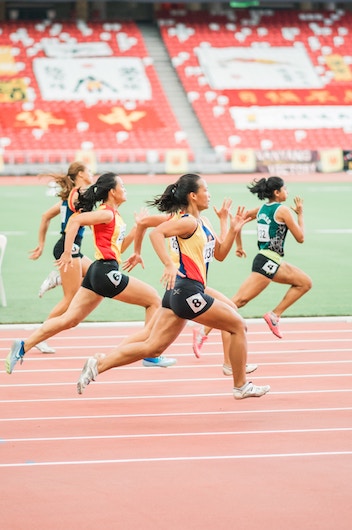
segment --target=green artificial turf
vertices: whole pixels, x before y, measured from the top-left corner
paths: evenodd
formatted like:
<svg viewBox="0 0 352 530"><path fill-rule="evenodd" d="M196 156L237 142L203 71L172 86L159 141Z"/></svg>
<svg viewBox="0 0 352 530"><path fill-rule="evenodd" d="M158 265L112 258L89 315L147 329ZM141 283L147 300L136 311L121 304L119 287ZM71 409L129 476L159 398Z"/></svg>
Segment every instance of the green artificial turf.
<svg viewBox="0 0 352 530"><path fill-rule="evenodd" d="M352 310L351 264L352 220L351 209L352 183L325 183L301 182L288 184L289 196L288 205L293 204L293 197L298 194L304 198L306 237L303 245L296 243L290 233L287 237L285 259L308 273L313 279L313 289L287 311L284 316L333 316L350 315ZM46 293L42 299L37 298L40 284L53 267L52 247L58 238L59 228L59 219L54 219L51 224L44 253L38 261L28 260L28 252L37 245L37 235L41 214L58 199L49 195L47 185L25 185L19 186L0 186L1 207L0 214L0 231L9 237L2 270L7 299L7 307L0 306L0 323L36 323L44 320L52 308L59 300L62 294L60 287ZM224 262L212 262L207 283L231 297L250 272L252 259L256 252L255 222L244 226L243 241L248 256L245 260L237 258L233 250ZM246 189L246 184L236 182L229 184L208 184L211 194L211 208L205 213L218 229L219 223L212 209L212 205L220 206L224 197L231 197L235 206L242 204L250 209L262 203ZM134 223L134 213L144 206L146 201L164 190L166 184L129 184L127 176L125 183L129 199L119 210L129 227ZM141 308L105 299L98 308L88 317L86 321L118 321L143 320L145 312ZM131 274L156 287L161 295L163 290L160 280L162 272L162 264L154 253L147 236L143 246L144 270L140 267L133 270ZM271 284L264 292L240 311L244 317L259 317L276 305L288 288L283 285ZM92 233L87 228L82 249L88 256L93 257ZM126 259L132 252L132 248L128 248L124 256Z"/></svg>

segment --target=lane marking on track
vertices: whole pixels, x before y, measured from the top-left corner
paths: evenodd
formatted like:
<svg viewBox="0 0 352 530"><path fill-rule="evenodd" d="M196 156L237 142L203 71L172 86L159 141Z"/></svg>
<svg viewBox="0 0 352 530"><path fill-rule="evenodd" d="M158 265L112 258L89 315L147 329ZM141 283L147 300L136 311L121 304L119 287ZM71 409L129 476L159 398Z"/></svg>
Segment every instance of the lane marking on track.
<svg viewBox="0 0 352 530"><path fill-rule="evenodd" d="M231 378L226 379L223 375L219 377L181 378L146 379L148 380L141 379L133 380L134 379L124 380L113 380L103 381L99 380L99 386L106 385L122 385L161 384L196 383L220 381L231 381ZM328 374L308 374L270 375L263 375L257 374L253 376L257 380L263 378L273 380L279 380L310 379L351 377L352 373L330 373ZM70 382L64 381L66 382L28 383L0 384L0 388L30 388L45 387L72 386L76 383L71 381ZM0 400L0 403L17 402L17 400L14 401L6 399L7 400ZM149 396L141 396L145 398ZM75 371L80 371L79 369Z"/></svg>
<svg viewBox="0 0 352 530"><path fill-rule="evenodd" d="M182 394L141 395L106 396L92 397L94 398L87 397L81 398L83 400L87 402L116 401L123 401L127 402L131 400L137 401L160 400L172 399L173 400L203 398L229 397L232 393L228 392L209 393L186 394ZM267 396L284 396L291 395L296 396L300 395L327 394L339 394L350 393L352 392L352 388L347 388L343 389L339 388L337 389L300 390L282 391L276 391L270 390ZM49 398L27 399L12 399L0 400L0 403L7 404L50 403L60 403L75 402L79 399L81 399L77 396L70 398ZM114 381L109 384L116 384Z"/></svg>
<svg viewBox="0 0 352 530"><path fill-rule="evenodd" d="M92 435L52 437L15 438L2 438L0 441L2 443L40 442L47 441L66 441L97 440L134 439L157 438L173 438L216 436L230 436L253 435L292 434L325 433L348 432L352 431L352 427L341 427L337 428L322 428L300 429L286 429L264 430L229 431L208 431L204 432L164 433L125 434L121 435Z"/></svg>
<svg viewBox="0 0 352 530"><path fill-rule="evenodd" d="M310 361L264 362L260 361L258 368L269 367L304 366L325 365L334 364L332 365L344 364L348 364L352 363L352 359L347 359L345 360L320 360ZM20 373L31 374L54 373L66 373L79 372L82 368L48 368L44 369L25 369ZM218 364L206 364L176 365L172 366L172 371L177 370L197 369L198 370L221 368L221 364L217 363ZM117 368L114 370L125 371L137 371L144 372L146 367L142 366L126 366ZM12 381L8 384L0 385L0 387L8 388L14 386L26 386L22 384L13 384ZM31 359L38 361L41 359ZM59 358L63 360L68 358ZM250 355L254 355L253 351ZM143 382L143 379L138 381ZM259 375L259 371L258 373L255 375ZM218 379L224 379L223 377Z"/></svg>
<svg viewBox="0 0 352 530"><path fill-rule="evenodd" d="M152 413L116 414L112 414L106 415L102 414L96 415L92 415L58 416L54 416L6 418L0 418L0 423L2 422L31 421L41 421L93 420L119 419L142 418L182 417L225 415L263 414L268 414L307 413L328 412L326 413L352 411L352 407L334 407L328 408L302 408L286 409L250 410L212 411L188 412Z"/></svg>
<svg viewBox="0 0 352 530"><path fill-rule="evenodd" d="M189 462L221 460L237 460L281 458L323 457L336 456L348 456L352 455L352 451L329 451L324 452L312 452L290 453L257 454L229 455L195 456L166 457L123 459L119 459L68 461L34 462L33 461L17 463L0 464L0 468L29 467L60 466L87 465L119 464L136 463L174 462Z"/></svg>

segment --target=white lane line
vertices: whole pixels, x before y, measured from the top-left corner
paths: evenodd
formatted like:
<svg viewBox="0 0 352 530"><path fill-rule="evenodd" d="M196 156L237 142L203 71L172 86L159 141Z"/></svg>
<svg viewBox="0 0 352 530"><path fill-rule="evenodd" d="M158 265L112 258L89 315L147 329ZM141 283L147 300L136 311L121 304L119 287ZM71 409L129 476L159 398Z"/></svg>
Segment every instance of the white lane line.
<svg viewBox="0 0 352 530"><path fill-rule="evenodd" d="M89 397L79 398L78 396L70 398L50 398L28 399L14 399L0 400L0 404L4 404L53 403L77 402L78 399L95 402L110 401L151 400L163 400L170 399L174 400L202 398L231 397L231 391L220 393L177 394L143 395L131 395L111 396ZM301 395L324 394L343 394L352 392L352 388L338 389L301 390L283 391L270 391L264 399L268 399L268 396L282 396L291 395L296 396Z"/></svg>
<svg viewBox="0 0 352 530"><path fill-rule="evenodd" d="M340 427L338 428L323 428L301 429L286 429L264 430L230 431L216 431L173 433L155 433L112 435L94 435L47 437L17 438L1 438L0 443L42 442L45 441L71 441L94 440L138 439L153 438L175 438L213 436L230 436L253 435L293 434L329 433L344 432L348 432L352 431L352 427Z"/></svg>
<svg viewBox="0 0 352 530"><path fill-rule="evenodd" d="M309 361L265 362L259 361L259 368L268 367L305 366L326 365L333 364L334 366L340 364L348 364L352 363L352 359L338 360L319 360ZM51 373L65 373L80 372L82 368L57 368L35 369L27 369L25 366L22 373L28 374ZM172 367L172 371L181 369L184 371L190 369L194 369L198 370L203 369L209 369L220 368L222 364L216 363L218 364L199 364L183 365L177 364ZM137 371L144 372L147 367L130 365L127 366L116 368L119 372L124 371ZM0 385L0 387L25 386L23 384L19 385L13 384L11 379L11 383L7 385ZM34 358L30 360L34 361L40 361L41 359ZM81 359L81 357L70 357L70 359ZM56 359L69 359L67 358L60 358L56 357ZM254 375L260 375L259 371ZM255 355L252 351L251 356ZM218 379L224 379L223 377Z"/></svg>
<svg viewBox="0 0 352 530"><path fill-rule="evenodd" d="M255 454L231 455L194 456L166 457L118 459L92 460L55 461L41 462L27 461L29 462L0 464L0 468L31 467L64 466L82 465L86 466L91 465L141 463L170 462L189 462L221 460L238 460L261 459L288 458L324 457L337 456L348 456L352 455L352 451L327 451L323 452L311 452L289 453Z"/></svg>
<svg viewBox="0 0 352 530"><path fill-rule="evenodd" d="M333 336L329 338L324 337L309 339L305 338L299 339L285 339L285 344L276 342L278 340L254 340L248 335L248 346L250 348L256 345L264 345L269 348L272 344L283 346L281 347L297 344L310 344L331 343L335 344L340 343L350 342L352 347L352 337L347 337L337 338ZM64 339L64 342L73 341L68 345L60 345L55 341L55 347L61 350L67 350L78 349L82 350L103 349L111 349L116 348L119 344L119 342L114 342L102 344L101 341L106 339L106 337L99 336L101 337L85 337L85 340L89 340L90 344L73 344L73 342L77 340L82 341L83 339L78 337L74 338ZM178 341L171 344L172 347L187 348L190 353L182 355L188 355L191 353L191 344L189 341L185 342ZM0 350L7 354L11 345L11 339L0 339L0 342L6 343L0 347ZM215 347L223 343L219 340L209 340L208 338L207 347ZM32 352L39 353L36 349L32 347ZM97 344L91 343L93 340L97 340ZM120 337L119 340L121 340L127 336L126 334L124 337ZM53 346L52 341L49 345ZM352 329L350 331L352 334Z"/></svg>
<svg viewBox="0 0 352 530"><path fill-rule="evenodd" d="M149 379L145 380L141 379L133 380L114 380L104 381L99 380L99 385L123 385L160 384L191 383L195 383L221 381L226 381L225 376L219 377L181 378L173 379ZM259 374L253 375L257 380L263 377L267 380L276 380L313 379L341 377L351 377L352 373L313 374L306 374L274 375L276 376L270 375L261 376ZM46 387L71 386L76 383L71 381L69 382L27 383L9 384L0 384L0 388L27 388ZM0 400L0 403L11 402L10 400ZM227 381L232 381L229 377ZM71 371L80 371L79 369Z"/></svg>
<svg viewBox="0 0 352 530"><path fill-rule="evenodd" d="M215 416L230 415L259 414L269 414L308 413L314 412L314 414L326 412L330 414L332 412L341 412L352 411L352 407L335 407L325 408L302 408L286 409L250 410L212 411L205 411L191 412L187 411L163 413L154 413L112 414L87 415L63 416L54 416L6 418L0 418L0 422L12 422L21 421L25 422L30 421L41 422L45 421L90 420L122 419L139 418L151 418L174 417Z"/></svg>
<svg viewBox="0 0 352 530"><path fill-rule="evenodd" d="M267 346L270 351L251 351L249 348L248 356L257 355L278 355L283 356L289 354L316 353L320 353L330 352L328 353L348 352L352 352L352 342L350 348L334 348L302 349L301 348L292 350L280 349L278 351L270 349L270 344ZM36 362L42 362L44 358L46 360L50 359L51 361L58 360L86 360L89 355L75 356L70 355L68 356L58 356L55 354L43 354L39 357L32 357L29 352L28 358L26 355L23 361ZM167 353L168 357L172 355L178 358L195 358L192 352L188 353L168 352ZM201 358L203 358L221 355L222 351L206 352L202 352ZM83 349L86 351L89 347L78 347L74 349ZM100 346L98 351L108 348L105 346ZM5 357L2 357L0 361L5 361ZM62 348L66 350L71 348ZM125 369L125 367L121 367L121 369ZM175 347L180 346L176 344ZM96 350L98 348L92 348Z"/></svg>

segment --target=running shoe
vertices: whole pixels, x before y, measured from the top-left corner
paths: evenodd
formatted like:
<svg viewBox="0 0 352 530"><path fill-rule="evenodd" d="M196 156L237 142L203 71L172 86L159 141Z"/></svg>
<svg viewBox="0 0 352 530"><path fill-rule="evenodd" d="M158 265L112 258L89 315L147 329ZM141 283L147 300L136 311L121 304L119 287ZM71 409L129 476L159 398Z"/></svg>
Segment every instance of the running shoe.
<svg viewBox="0 0 352 530"><path fill-rule="evenodd" d="M83 368L79 379L77 385L77 390L78 394L82 394L84 389L88 386L91 381L94 381L98 374L97 364L98 360L94 357L90 357L86 362Z"/></svg>
<svg viewBox="0 0 352 530"><path fill-rule="evenodd" d="M47 277L43 282L40 287L40 288L38 295L40 299L45 293L46 292L56 287L61 284L61 278L60 273L56 270L52 270Z"/></svg>
<svg viewBox="0 0 352 530"><path fill-rule="evenodd" d="M232 367L226 364L223 364L223 374L227 376L233 376ZM258 365L256 364L246 364L246 374L248 374L254 372L258 367Z"/></svg>
<svg viewBox="0 0 352 530"><path fill-rule="evenodd" d="M270 313L266 313L263 317L270 329L274 335L281 339L283 337L282 336L279 329L279 322L280 318L276 316L276 314L272 312L268 312Z"/></svg>
<svg viewBox="0 0 352 530"><path fill-rule="evenodd" d="M41 341L35 346L40 352L46 354L50 354L55 353L55 349L49 346L46 342L47 341Z"/></svg>
<svg viewBox="0 0 352 530"><path fill-rule="evenodd" d="M200 358L200 351L204 343L208 338L208 337L209 336L205 335L203 326L197 326L193 328L193 349L194 355L198 358Z"/></svg>
<svg viewBox="0 0 352 530"><path fill-rule="evenodd" d="M267 393L270 389L270 385L258 386L255 385L251 382L247 382L244 386L240 388L236 388L236 386L233 390L233 395L235 399L242 399L250 397L260 397Z"/></svg>
<svg viewBox="0 0 352 530"><path fill-rule="evenodd" d="M169 367L175 364L176 364L177 360L175 358L171 358L160 356L159 357L153 358L144 358L142 362L143 366L150 367Z"/></svg>
<svg viewBox="0 0 352 530"><path fill-rule="evenodd" d="M24 347L24 343L25 342L20 339L16 339L13 343L10 351L7 357L6 358L5 363L6 373L11 374L17 362L20 361L20 364L24 363L23 362L23 357L25 354Z"/></svg>

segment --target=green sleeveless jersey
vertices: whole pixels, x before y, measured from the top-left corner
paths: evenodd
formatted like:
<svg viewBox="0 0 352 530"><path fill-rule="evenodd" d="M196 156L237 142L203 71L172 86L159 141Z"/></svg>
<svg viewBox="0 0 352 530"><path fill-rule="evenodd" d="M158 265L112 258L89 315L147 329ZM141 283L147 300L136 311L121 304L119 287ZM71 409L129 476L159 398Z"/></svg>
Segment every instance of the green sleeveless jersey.
<svg viewBox="0 0 352 530"><path fill-rule="evenodd" d="M280 256L284 256L284 244L288 229L285 223L280 223L275 220L275 215L277 210L281 205L281 203L269 203L262 206L258 212L257 217L257 229L258 247L260 251L269 250L276 253Z"/></svg>

